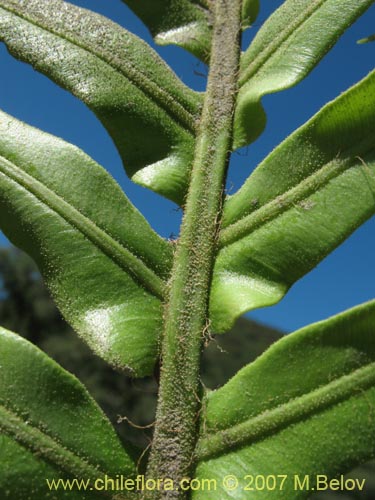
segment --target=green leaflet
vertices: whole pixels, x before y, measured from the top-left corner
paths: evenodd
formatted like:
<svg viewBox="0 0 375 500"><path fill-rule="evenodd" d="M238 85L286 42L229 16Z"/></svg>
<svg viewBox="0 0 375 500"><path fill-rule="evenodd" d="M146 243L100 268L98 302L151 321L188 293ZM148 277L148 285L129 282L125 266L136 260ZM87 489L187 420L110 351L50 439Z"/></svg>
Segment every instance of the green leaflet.
<svg viewBox="0 0 375 500"><path fill-rule="evenodd" d="M310 475L310 488L314 487L316 474L325 474L332 478L375 455L375 300L327 320L312 325L285 337L254 362L243 369L222 388L207 395L202 428L203 434L197 446L197 456L200 461L196 473L197 478L217 479L218 489L212 492L196 492L193 496L194 500L245 499L244 487L251 481L245 475L287 475L282 491L251 491L251 498L258 499L292 500L307 498L311 492L294 490L294 475ZM241 485L229 493L222 487L223 477L234 473Z"/></svg>
<svg viewBox="0 0 375 500"><path fill-rule="evenodd" d="M225 205L219 252L215 266L210 303L212 327L215 332L228 331L236 318L248 310L273 304L280 300L292 284L313 268L360 225L375 212L375 71L369 76L327 105L309 121L278 146L258 167L237 193L227 199Z"/></svg>
<svg viewBox="0 0 375 500"><path fill-rule="evenodd" d="M212 22L212 15L209 8L207 0L123 0L142 20L147 26L158 44L162 45L173 44L181 46L202 60L208 62L210 53Z"/></svg>
<svg viewBox="0 0 375 500"><path fill-rule="evenodd" d="M133 180L181 204L188 182L188 174L193 154L196 120L200 113L201 97L181 83L171 70L146 43L104 17L59 0L27 0L23 2L16 0L0 0L0 37L14 56L28 63L79 98L96 114L108 131L117 146L128 174Z"/></svg>
<svg viewBox="0 0 375 500"><path fill-rule="evenodd" d="M243 28L249 27L256 19L258 15L260 6L259 4L259 0L243 0L242 14L243 22L242 20L243 25Z"/></svg>
<svg viewBox="0 0 375 500"><path fill-rule="evenodd" d="M255 140L263 130L266 122L266 117L260 101L264 95L287 89L302 80L319 62L349 26L369 7L373 4L373 0L286 0L282 5L265 23L246 52L242 55L240 79L240 89L235 117L235 127L234 148L244 146Z"/></svg>
<svg viewBox="0 0 375 500"><path fill-rule="evenodd" d="M161 301L172 258L172 251L169 245L154 232L111 177L94 161L74 146L19 122L8 115L0 113L0 227L12 242L30 254L37 263L56 302L66 319L86 341L95 352L117 369L126 369L136 376L142 376L151 372L158 353L158 342L162 321Z"/></svg>
<svg viewBox="0 0 375 500"><path fill-rule="evenodd" d="M193 155L195 130L201 107L201 96L184 86L149 46L106 18L59 0L51 0L47 3L41 0L0 0L0 36L14 56L27 62L81 99L93 110L111 135L121 155L128 175L136 182L161 194L179 204L183 204ZM255 139L265 126L265 116L259 100L265 94L286 88L296 83L312 69L349 25L372 4L372 0L288 0L266 23L242 58L240 81L241 85L235 119L235 149ZM210 0L126 0L157 36L159 41L179 43L194 51L206 52L209 38ZM244 28L257 17L259 0L246 0L243 5Z"/></svg>
<svg viewBox="0 0 375 500"><path fill-rule="evenodd" d="M209 62L212 31L212 8L213 10L212 0L123 0L143 21L148 27L156 42L160 45L174 44L182 47L189 51L197 57L207 63ZM243 26L246 27L256 20L259 9L259 0L244 0L243 5Z"/></svg>
<svg viewBox="0 0 375 500"><path fill-rule="evenodd" d="M88 479L94 480L108 474L111 478L120 473L130 477L135 475L135 467L120 442L110 423L79 381L32 344L7 330L0 327L0 497L6 499L27 500L31 498L59 498L90 499L109 498L104 493L80 492L50 492L45 479L71 478Z"/></svg>
<svg viewBox="0 0 375 500"><path fill-rule="evenodd" d="M367 37L361 39L356 42L359 44L364 44L366 43L375 41L375 34L371 35Z"/></svg>

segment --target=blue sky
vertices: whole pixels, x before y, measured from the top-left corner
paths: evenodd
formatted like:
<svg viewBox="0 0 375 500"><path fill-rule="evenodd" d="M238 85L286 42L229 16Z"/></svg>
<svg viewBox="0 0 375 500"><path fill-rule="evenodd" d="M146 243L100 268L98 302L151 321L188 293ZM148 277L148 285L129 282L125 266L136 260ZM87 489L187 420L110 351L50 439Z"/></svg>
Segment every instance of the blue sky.
<svg viewBox="0 0 375 500"><path fill-rule="evenodd" d="M108 170L120 184L133 202L142 212L158 232L166 237L177 233L181 215L173 204L150 192L135 185L126 178L120 159L112 142L101 125L90 111L79 101L28 66L11 58L4 47L0 44L0 108L26 122L75 144L84 150ZM237 190L255 166L279 143L296 128L305 122L325 103L365 76L374 67L375 43L356 45L357 40L373 33L375 24L375 4L351 27L309 77L292 89L264 98L263 103L267 111L268 123L264 134L251 146L233 155L230 168L228 183L233 191ZM372 257L375 245L375 217L356 231L351 237L316 268L293 287L285 298L275 306L253 312L249 316L264 322L291 331L375 297L375 275ZM105 15L148 41L169 64L185 83L199 91L204 91L206 68L193 57L177 47L156 47L143 25L120 0L77 0L70 2ZM278 0L263 0L260 15L254 26L247 31L244 37L244 46L248 44L270 12L283 3ZM0 234L0 244L7 244L7 240Z"/></svg>

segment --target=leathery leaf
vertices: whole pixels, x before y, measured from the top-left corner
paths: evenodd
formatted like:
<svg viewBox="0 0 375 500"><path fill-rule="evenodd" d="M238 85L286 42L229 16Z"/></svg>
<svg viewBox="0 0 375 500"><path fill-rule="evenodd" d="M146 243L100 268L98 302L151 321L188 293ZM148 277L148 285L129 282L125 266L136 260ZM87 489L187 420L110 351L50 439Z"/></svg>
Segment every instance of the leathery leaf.
<svg viewBox="0 0 375 500"><path fill-rule="evenodd" d="M234 149L243 146L255 140L264 129L266 117L260 101L264 95L277 92L291 87L306 77L332 47L349 26L373 4L373 0L286 0L264 24L251 44L242 57L240 75L240 88L235 117Z"/></svg>
<svg viewBox="0 0 375 500"><path fill-rule="evenodd" d="M104 480L104 475L115 478L117 473L131 477L136 474L135 466L120 442L111 424L80 382L32 344L15 334L0 327L0 465L1 469L0 482L0 498L9 499L26 500L32 498L51 498L96 499L109 497L108 492L97 492L75 488L71 491L64 491L63 486L57 491L49 490L47 481L75 478L86 481ZM122 500L130 497L121 495Z"/></svg>
<svg viewBox="0 0 375 500"><path fill-rule="evenodd" d="M143 41L111 21L95 13L75 6L61 0L24 0L0 0L0 38L15 57L28 63L84 102L99 118L113 139L123 160L128 175L136 182L157 192L178 203L182 203L187 186L195 139L196 120L200 113L201 96L184 85L154 51Z"/></svg>
<svg viewBox="0 0 375 500"><path fill-rule="evenodd" d="M244 368L220 389L206 395L201 436L196 452L199 462L196 473L196 478L216 481L217 489L194 492L193 500L242 499L249 494L255 499L295 500L307 498L319 484L324 489L324 482L375 456L375 301L371 301L327 320L309 326L286 337L272 346L256 361ZM228 488L223 487L223 479L229 476L233 478L227 482ZM264 485L256 476L263 476ZM356 490L364 487L362 480ZM234 477L238 479L237 487Z"/></svg>
<svg viewBox="0 0 375 500"><path fill-rule="evenodd" d="M209 0L123 0L142 20L150 30L156 42L160 45L165 45L172 44L181 46L205 62L209 61L212 30L212 13L209 7Z"/></svg>
<svg viewBox="0 0 375 500"><path fill-rule="evenodd" d="M151 373L158 353L158 342L162 321L161 301L164 293L164 280L168 277L172 254L169 244L155 233L107 172L76 147L24 124L2 112L0 118L0 227L13 243L31 255L38 265L45 281L65 318L85 340L95 352L116 368L128 371L136 377Z"/></svg>
<svg viewBox="0 0 375 500"><path fill-rule="evenodd" d="M369 76L327 105L310 120L278 146L257 168L239 191L226 200L219 246L220 250L216 261L210 301L212 327L217 333L230 329L236 317L251 309L274 304L282 298L290 286L313 268L359 226L375 212L375 72L371 72Z"/></svg>
<svg viewBox="0 0 375 500"><path fill-rule="evenodd" d="M212 0L123 0L143 21L149 29L155 40L160 45L175 44L184 48L205 62L209 62L211 43L214 4ZM259 10L259 0L244 0L242 12L243 18L243 26L246 27L255 21Z"/></svg>

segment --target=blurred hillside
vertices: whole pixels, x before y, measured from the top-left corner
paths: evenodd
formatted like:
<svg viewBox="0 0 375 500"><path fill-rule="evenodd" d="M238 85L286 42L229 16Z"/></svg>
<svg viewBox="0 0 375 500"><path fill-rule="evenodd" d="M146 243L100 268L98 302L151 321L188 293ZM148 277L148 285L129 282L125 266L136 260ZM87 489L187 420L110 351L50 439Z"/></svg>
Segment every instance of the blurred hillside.
<svg viewBox="0 0 375 500"><path fill-rule="evenodd" d="M16 332L37 345L66 369L77 376L85 385L115 426L121 438L133 447L135 457L149 443L152 428L140 430L132 425L129 421L141 427L152 424L156 401L157 384L154 378L133 380L112 370L108 365L92 353L63 320L46 291L39 273L32 260L15 248L0 248L0 325ZM207 387L213 389L223 384L242 367L255 359L274 342L282 336L281 332L241 317L229 334L212 337L204 353L202 368L202 383ZM350 477L366 478L366 491L347 493L323 493L310 497L317 500L375 500L375 464L371 462L350 473Z"/></svg>

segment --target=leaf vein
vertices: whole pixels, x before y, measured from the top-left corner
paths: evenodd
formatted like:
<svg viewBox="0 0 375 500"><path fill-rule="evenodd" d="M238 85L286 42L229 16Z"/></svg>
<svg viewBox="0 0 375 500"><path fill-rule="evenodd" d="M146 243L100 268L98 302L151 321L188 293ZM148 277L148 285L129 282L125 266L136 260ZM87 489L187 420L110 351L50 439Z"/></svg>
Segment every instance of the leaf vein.
<svg viewBox="0 0 375 500"><path fill-rule="evenodd" d="M1 8L38 28L43 30L66 41L71 44L91 54L113 69L118 72L130 82L147 97L152 99L154 103L175 121L178 125L186 130L191 135L195 135L196 121L194 114L182 103L177 101L168 91L149 79L146 75L136 68L128 61L124 65L124 61L117 63L114 59L110 60L106 54L102 54L85 44L77 41L67 36L66 33L61 33L30 18L6 6L1 5Z"/></svg>
<svg viewBox="0 0 375 500"><path fill-rule="evenodd" d="M41 457L46 461L52 464L67 473L72 477L90 479L94 480L101 476L105 475L98 467L90 463L85 458L81 457L58 442L56 438L43 431L29 422L25 422L13 411L0 404L0 429L7 435L13 438L25 448L36 454L37 457ZM101 490L96 491L108 498L112 497L109 491ZM120 496L119 498L124 500L130 496Z"/></svg>
<svg viewBox="0 0 375 500"><path fill-rule="evenodd" d="M290 425L295 424L361 393L375 386L375 363L372 362L327 384L277 407L267 411L227 429L214 433L214 429L206 434L198 443L196 454L199 460L205 460L230 451L235 448L245 446L275 434Z"/></svg>
<svg viewBox="0 0 375 500"><path fill-rule="evenodd" d="M253 212L232 223L226 227L222 229L219 242L219 248L226 247L247 236L252 232L256 230L280 216L291 208L297 203L299 203L328 184L332 180L341 175L350 168L355 166L358 162L358 157L354 158L350 157L343 159L337 157L328 162L319 169L283 194L272 200Z"/></svg>
<svg viewBox="0 0 375 500"><path fill-rule="evenodd" d="M33 177L25 172L5 158L0 155L0 173L1 173L36 197L41 202L51 209L82 234L116 264L123 270L129 273L140 282L143 286L160 299L163 299L165 292L165 282L139 258L117 241L110 235L57 194Z"/></svg>
<svg viewBox="0 0 375 500"><path fill-rule="evenodd" d="M309 19L327 0L315 0L309 4L306 10L305 10L291 22L286 24L284 29L280 31L278 36L274 38L273 42L265 47L246 68L240 78L239 83L240 87L244 85L252 76L262 68L267 61L293 33Z"/></svg>

